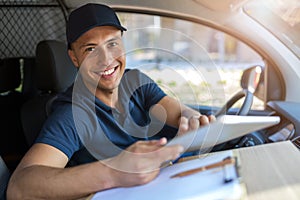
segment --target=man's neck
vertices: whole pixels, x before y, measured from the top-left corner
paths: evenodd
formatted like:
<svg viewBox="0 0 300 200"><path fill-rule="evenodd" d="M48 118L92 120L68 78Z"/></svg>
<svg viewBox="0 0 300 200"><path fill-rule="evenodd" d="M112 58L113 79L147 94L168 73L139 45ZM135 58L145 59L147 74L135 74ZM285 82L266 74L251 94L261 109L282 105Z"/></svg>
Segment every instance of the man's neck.
<svg viewBox="0 0 300 200"><path fill-rule="evenodd" d="M118 88L115 89L111 91L105 91L97 89L96 91L96 95L95 96L101 101L108 106L114 108L116 108L118 103Z"/></svg>
<svg viewBox="0 0 300 200"><path fill-rule="evenodd" d="M99 99L101 101L106 105L112 108L118 108L118 87L111 90L105 90L101 88L91 86L91 84L87 83L84 80L84 83L86 87L91 93L95 95L95 97Z"/></svg>

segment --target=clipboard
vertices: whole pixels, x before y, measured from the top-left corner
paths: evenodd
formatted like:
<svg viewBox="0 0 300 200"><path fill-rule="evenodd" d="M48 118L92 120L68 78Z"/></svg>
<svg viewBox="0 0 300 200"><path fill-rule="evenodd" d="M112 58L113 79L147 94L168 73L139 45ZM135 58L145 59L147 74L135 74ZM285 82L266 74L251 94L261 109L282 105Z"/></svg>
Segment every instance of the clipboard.
<svg viewBox="0 0 300 200"><path fill-rule="evenodd" d="M219 167L184 177L178 178L172 178L173 175L183 171L192 169L197 167L206 166L219 161L227 157L233 157L234 155L233 151L224 151L216 153L209 154L198 159L194 159L184 162L175 164L171 166L162 169L158 177L148 184L125 188L115 188L99 192L93 195L91 199L93 200L108 199L112 200L127 199L145 199L143 200L162 199L178 200L187 199L242 199L245 195L245 191L240 182L240 180L233 165L230 165L228 172L234 180L224 184L224 177L223 168Z"/></svg>
<svg viewBox="0 0 300 200"><path fill-rule="evenodd" d="M192 131L180 136L177 136L171 140L166 144L168 146L178 144L182 145L186 151L193 151L206 149L211 148L218 144L220 144L245 135L251 132L255 131L272 126L280 122L280 117L276 116L248 116L228 115L224 115L219 117L216 121L211 123L196 130Z"/></svg>
<svg viewBox="0 0 300 200"><path fill-rule="evenodd" d="M225 150L227 151L218 152L214 152L202 154L180 158L177 162L177 163L188 162L194 160L204 159L211 156L215 156L221 153L229 153L234 159L235 157L235 166L234 164L235 173L236 177L235 184L238 185L239 195L236 199L242 200L247 199L247 188L242 176L241 172L242 164L239 151L235 150Z"/></svg>

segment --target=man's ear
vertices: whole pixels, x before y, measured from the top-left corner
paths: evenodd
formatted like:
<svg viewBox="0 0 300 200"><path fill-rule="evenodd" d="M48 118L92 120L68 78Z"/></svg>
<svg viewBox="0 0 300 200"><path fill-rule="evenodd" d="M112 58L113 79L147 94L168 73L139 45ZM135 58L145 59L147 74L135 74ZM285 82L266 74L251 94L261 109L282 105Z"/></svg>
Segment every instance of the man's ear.
<svg viewBox="0 0 300 200"><path fill-rule="evenodd" d="M68 52L68 54L72 61L74 65L78 68L79 66L79 64L75 55L74 56L74 51L69 49Z"/></svg>

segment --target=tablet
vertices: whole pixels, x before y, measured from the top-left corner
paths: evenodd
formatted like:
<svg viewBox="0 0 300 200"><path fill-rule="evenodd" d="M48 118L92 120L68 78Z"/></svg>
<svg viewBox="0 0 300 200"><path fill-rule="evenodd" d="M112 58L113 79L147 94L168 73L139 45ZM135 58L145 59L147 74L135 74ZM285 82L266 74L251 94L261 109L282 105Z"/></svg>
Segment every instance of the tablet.
<svg viewBox="0 0 300 200"><path fill-rule="evenodd" d="M171 145L178 144L182 145L186 151L190 151L201 150L211 148L216 145L225 142L229 141L233 139L238 138L247 134L279 123L281 119L277 116L248 116L228 115L224 115L219 117L216 121L211 123L196 130L192 131L180 136L177 136L168 142L167 146Z"/></svg>

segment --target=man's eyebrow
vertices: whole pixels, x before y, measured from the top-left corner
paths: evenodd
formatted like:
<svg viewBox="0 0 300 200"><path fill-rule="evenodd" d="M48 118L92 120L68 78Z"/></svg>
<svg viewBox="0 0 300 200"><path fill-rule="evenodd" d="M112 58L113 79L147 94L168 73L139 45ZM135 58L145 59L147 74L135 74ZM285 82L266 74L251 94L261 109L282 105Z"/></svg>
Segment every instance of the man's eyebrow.
<svg viewBox="0 0 300 200"><path fill-rule="evenodd" d="M83 44L79 46L79 49L81 49L85 47L92 46L96 46L98 44L92 43L86 43L88 44Z"/></svg>
<svg viewBox="0 0 300 200"><path fill-rule="evenodd" d="M91 46L96 46L99 44L93 43L85 43L87 44L83 44L79 46L79 50L80 49ZM116 37L111 38L104 42L104 43L108 43L114 41L119 40L122 38L118 36L114 36Z"/></svg>
<svg viewBox="0 0 300 200"><path fill-rule="evenodd" d="M114 37L106 41L105 43L107 43L117 40L122 39L118 36Z"/></svg>

